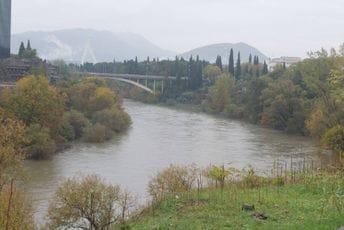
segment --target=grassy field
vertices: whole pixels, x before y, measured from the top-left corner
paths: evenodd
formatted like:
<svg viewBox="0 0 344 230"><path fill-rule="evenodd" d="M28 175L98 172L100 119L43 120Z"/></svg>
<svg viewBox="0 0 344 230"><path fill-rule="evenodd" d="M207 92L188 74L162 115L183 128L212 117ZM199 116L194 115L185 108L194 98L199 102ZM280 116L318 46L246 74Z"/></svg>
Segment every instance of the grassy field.
<svg viewBox="0 0 344 230"><path fill-rule="evenodd" d="M147 208L128 223L131 229L179 229L181 230L188 229L271 229L275 230L282 229L293 229L308 230L322 229L335 230L344 225L344 178L342 173L326 174L306 175L301 181L294 183L288 183L279 186L271 184L254 188L235 184L226 186L222 191L220 188L205 189L200 192L195 191L187 193L167 197L153 206ZM252 204L256 207L254 211L242 211L242 204ZM264 220L262 217L268 217Z"/></svg>

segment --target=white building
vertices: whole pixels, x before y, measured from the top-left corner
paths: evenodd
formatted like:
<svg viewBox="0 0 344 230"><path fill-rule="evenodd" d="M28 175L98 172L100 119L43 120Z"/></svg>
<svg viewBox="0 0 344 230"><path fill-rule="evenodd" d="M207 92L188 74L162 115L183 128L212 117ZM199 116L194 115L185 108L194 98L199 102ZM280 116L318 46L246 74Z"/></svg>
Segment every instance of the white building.
<svg viewBox="0 0 344 230"><path fill-rule="evenodd" d="M298 57L288 57L282 56L284 57L276 58L271 58L267 60L267 64L269 68L270 71L274 69L275 66L280 65L286 65L284 66L288 67L301 61L302 61L302 58Z"/></svg>

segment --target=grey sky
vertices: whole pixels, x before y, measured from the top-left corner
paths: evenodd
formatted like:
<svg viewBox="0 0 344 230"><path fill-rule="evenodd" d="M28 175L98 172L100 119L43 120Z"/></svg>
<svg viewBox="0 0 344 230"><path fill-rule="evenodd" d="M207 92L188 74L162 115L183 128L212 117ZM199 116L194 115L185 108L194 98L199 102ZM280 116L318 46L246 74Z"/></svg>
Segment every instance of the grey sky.
<svg viewBox="0 0 344 230"><path fill-rule="evenodd" d="M13 23L12 27L13 33L23 32L30 30L50 30L70 28L88 28L118 32L132 32L140 34L159 46L163 48L181 52L212 43L231 42L245 42L254 46L270 56L305 56L306 51L322 48L337 47L344 42L344 0L209 0L13 0Z"/></svg>

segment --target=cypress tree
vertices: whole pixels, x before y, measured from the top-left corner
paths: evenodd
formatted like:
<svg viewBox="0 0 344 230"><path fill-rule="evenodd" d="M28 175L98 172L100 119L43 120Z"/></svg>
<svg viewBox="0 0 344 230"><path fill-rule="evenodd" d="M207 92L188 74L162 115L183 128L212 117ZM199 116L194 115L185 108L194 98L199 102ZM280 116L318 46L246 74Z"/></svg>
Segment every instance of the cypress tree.
<svg viewBox="0 0 344 230"><path fill-rule="evenodd" d="M202 66L202 62L199 59L199 55L197 55L196 60L197 69L196 74L196 87L198 88L202 86L202 68L203 70Z"/></svg>
<svg viewBox="0 0 344 230"><path fill-rule="evenodd" d="M134 69L134 73L137 74L139 73L138 60L137 55L135 58Z"/></svg>
<svg viewBox="0 0 344 230"><path fill-rule="evenodd" d="M256 65L259 65L259 57L258 56L254 56L254 63L252 64Z"/></svg>
<svg viewBox="0 0 344 230"><path fill-rule="evenodd" d="M193 90L197 89L199 84L198 82L197 75L197 71L198 63L194 61L192 56L191 54L189 61L189 86L191 90Z"/></svg>
<svg viewBox="0 0 344 230"><path fill-rule="evenodd" d="M237 62L236 65L235 78L238 80L240 78L241 74L241 61L240 52L238 52Z"/></svg>
<svg viewBox="0 0 344 230"><path fill-rule="evenodd" d="M259 59L258 56L255 55L254 58L254 75L257 79L258 78L260 74L259 65L258 67L259 63Z"/></svg>
<svg viewBox="0 0 344 230"><path fill-rule="evenodd" d="M199 88L202 84L202 64L199 60L199 57L197 56L195 61L192 56L190 56L189 63L189 68L188 72L189 80L189 88L193 90L195 90Z"/></svg>
<svg viewBox="0 0 344 230"><path fill-rule="evenodd" d="M179 69L179 60L178 56L175 56L174 66L172 71L174 76L178 77Z"/></svg>
<svg viewBox="0 0 344 230"><path fill-rule="evenodd" d="M26 50L31 51L32 50L30 40L28 40Z"/></svg>
<svg viewBox="0 0 344 230"><path fill-rule="evenodd" d="M216 59L216 66L218 66L221 70L222 72L223 69L222 64L222 60L220 55L218 55Z"/></svg>
<svg viewBox="0 0 344 230"><path fill-rule="evenodd" d="M18 55L20 56L18 57L22 57L22 55L23 55L25 51L25 47L23 42L21 42L19 49Z"/></svg>
<svg viewBox="0 0 344 230"><path fill-rule="evenodd" d="M234 56L233 49L231 49L230 52L229 63L228 72L234 76L235 69L234 66Z"/></svg>
<svg viewBox="0 0 344 230"><path fill-rule="evenodd" d="M177 55L175 58L174 69L174 73L177 79L175 80L177 80L176 83L177 86L180 87L181 81L181 79L179 67L179 59Z"/></svg>
<svg viewBox="0 0 344 230"><path fill-rule="evenodd" d="M266 61L264 61L262 73L264 75L268 73L268 65L267 67Z"/></svg>
<svg viewBox="0 0 344 230"><path fill-rule="evenodd" d="M258 67L256 67L255 70L255 76L257 79L260 75L260 72Z"/></svg>
<svg viewBox="0 0 344 230"><path fill-rule="evenodd" d="M248 75L251 77L253 77L253 71L255 67L254 68L251 64L248 69Z"/></svg>
<svg viewBox="0 0 344 230"><path fill-rule="evenodd" d="M193 89L193 59L192 54L189 59L188 67L188 71L189 85L190 89Z"/></svg>

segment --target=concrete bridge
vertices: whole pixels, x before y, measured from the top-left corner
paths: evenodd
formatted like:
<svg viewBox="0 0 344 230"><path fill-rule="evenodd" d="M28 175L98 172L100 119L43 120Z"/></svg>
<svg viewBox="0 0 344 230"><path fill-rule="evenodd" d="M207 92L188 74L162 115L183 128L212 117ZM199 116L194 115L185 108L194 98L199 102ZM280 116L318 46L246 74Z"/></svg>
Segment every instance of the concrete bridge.
<svg viewBox="0 0 344 230"><path fill-rule="evenodd" d="M104 73L86 72L82 72L79 74L89 76L100 77L106 79L119 81L127 83L133 85L153 94L156 94L157 88L157 82L160 82L161 89L161 93L163 93L166 82L172 83L172 82L177 80L177 77L173 76L160 76L148 75L128 74L124 74ZM149 81L154 83L153 84L153 89L149 89ZM189 79L186 77L182 77L179 79L184 81Z"/></svg>

